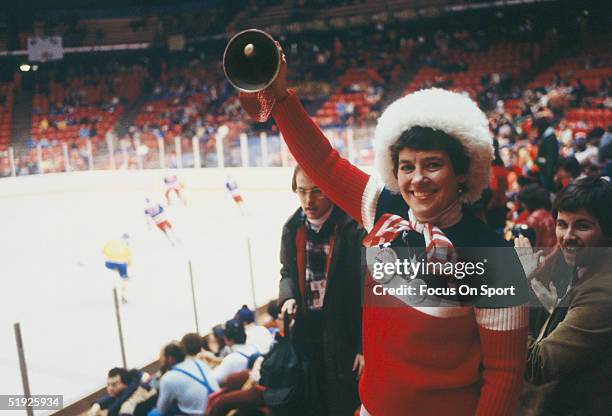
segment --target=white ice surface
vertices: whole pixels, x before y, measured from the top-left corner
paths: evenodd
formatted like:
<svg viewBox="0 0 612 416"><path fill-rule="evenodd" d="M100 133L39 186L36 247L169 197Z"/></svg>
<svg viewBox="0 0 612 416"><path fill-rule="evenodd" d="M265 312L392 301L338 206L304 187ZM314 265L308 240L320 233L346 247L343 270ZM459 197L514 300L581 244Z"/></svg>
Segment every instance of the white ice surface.
<svg viewBox="0 0 612 416"><path fill-rule="evenodd" d="M104 243L126 232L130 234L133 259L128 290L129 304L120 307L128 367L140 367L154 360L165 343L195 329L187 259L192 260L201 333L209 332L212 325L229 319L243 303L251 304L251 296L246 237L250 237L252 250L257 302L260 306L277 295L279 263L278 256L282 225L297 206L296 196L289 191L290 169L251 169L231 172L241 186L248 213L245 220L224 188L225 173L209 170L182 172L182 178L186 177L188 206L173 205L170 209L170 219L182 241L182 248L173 248L158 229L148 227L143 211L145 196L162 200L161 172L95 172L0 180L0 218L2 222L0 240L0 394L16 394L22 392L13 325L17 321L21 326L32 394L63 394L65 405L103 386L108 369L122 365L112 292L117 276L105 269L101 249Z"/></svg>

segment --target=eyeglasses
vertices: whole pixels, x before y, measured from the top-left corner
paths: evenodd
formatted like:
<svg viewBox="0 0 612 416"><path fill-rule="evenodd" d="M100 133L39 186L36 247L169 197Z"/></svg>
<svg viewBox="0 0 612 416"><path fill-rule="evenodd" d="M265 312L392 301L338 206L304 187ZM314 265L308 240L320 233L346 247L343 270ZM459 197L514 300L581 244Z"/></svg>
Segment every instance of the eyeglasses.
<svg viewBox="0 0 612 416"><path fill-rule="evenodd" d="M306 188L298 187L295 191L297 195L301 198L306 198L310 193L310 197L314 199L320 199L325 197L323 193L319 188L315 187L310 189Z"/></svg>

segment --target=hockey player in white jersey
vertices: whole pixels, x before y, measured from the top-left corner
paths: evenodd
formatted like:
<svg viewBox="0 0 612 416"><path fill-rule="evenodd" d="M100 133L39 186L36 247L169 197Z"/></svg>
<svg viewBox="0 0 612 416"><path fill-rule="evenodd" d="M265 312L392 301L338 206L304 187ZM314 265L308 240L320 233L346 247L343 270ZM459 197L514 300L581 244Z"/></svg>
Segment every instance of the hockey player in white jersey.
<svg viewBox="0 0 612 416"><path fill-rule="evenodd" d="M155 224L156 227L161 230L168 239L173 246L179 241L173 233L172 226L167 218L167 213L161 204L151 201L148 197L145 200L145 213L149 222Z"/></svg>
<svg viewBox="0 0 612 416"><path fill-rule="evenodd" d="M225 182L225 186L234 201L237 205L242 215L245 215L244 204L238 185L235 179L228 175Z"/></svg>
<svg viewBox="0 0 612 416"><path fill-rule="evenodd" d="M168 205L171 205L171 194L174 193L182 202L184 206L188 205L184 197L183 192L184 187L183 185L175 174L168 174L164 176L165 196Z"/></svg>

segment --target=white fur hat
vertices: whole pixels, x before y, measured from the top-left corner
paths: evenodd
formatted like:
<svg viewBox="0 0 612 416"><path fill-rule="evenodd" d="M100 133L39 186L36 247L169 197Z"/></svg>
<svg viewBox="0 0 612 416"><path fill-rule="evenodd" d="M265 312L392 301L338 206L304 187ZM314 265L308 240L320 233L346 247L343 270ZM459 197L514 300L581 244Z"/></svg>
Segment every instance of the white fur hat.
<svg viewBox="0 0 612 416"><path fill-rule="evenodd" d="M485 115L473 100L460 94L437 88L421 90L396 100L386 109L378 120L374 139L375 166L386 186L391 192L400 193L398 182L393 172L393 162L390 149L403 132L415 126L427 127L444 132L460 142L470 160L466 183L467 190L460 196L461 202L473 202L479 199L483 190L488 187L491 163L494 151L492 138Z"/></svg>

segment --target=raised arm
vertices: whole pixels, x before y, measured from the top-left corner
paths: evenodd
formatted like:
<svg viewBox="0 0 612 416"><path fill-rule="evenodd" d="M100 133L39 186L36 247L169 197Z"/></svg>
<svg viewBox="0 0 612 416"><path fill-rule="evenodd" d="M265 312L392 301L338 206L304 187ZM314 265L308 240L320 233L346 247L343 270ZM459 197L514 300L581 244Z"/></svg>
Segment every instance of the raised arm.
<svg viewBox="0 0 612 416"><path fill-rule="evenodd" d="M290 91L284 99L276 104L273 115L286 143L294 157L307 174L319 187L325 195L357 221L363 224L362 213L362 198L366 189L370 176L339 155L319 128L308 115L294 92Z"/></svg>
<svg viewBox="0 0 612 416"><path fill-rule="evenodd" d="M271 96L275 103L272 114L292 154L306 173L332 201L369 230L373 225L377 199L382 188L374 179L342 157L332 147L323 133L305 111L294 91L287 89L287 63L280 44L276 43L282 56L281 65L278 76L263 95ZM240 100L243 107L250 115L259 114L259 110L267 105L257 98L261 98L260 93L240 93Z"/></svg>

